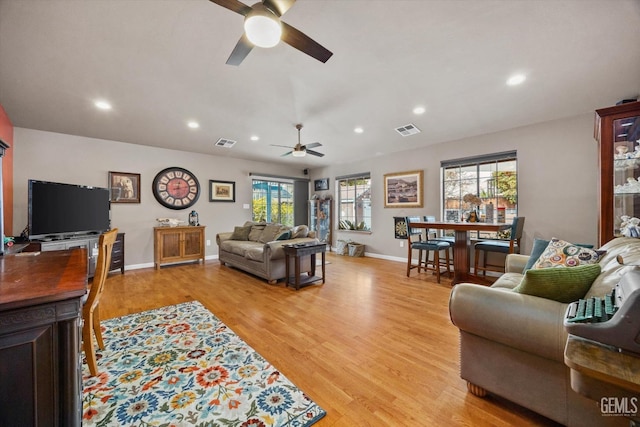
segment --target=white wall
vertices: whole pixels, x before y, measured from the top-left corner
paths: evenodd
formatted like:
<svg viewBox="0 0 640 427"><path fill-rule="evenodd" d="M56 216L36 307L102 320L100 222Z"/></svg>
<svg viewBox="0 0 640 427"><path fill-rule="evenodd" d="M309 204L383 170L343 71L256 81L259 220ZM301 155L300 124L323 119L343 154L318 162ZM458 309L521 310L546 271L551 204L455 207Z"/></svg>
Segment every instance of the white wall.
<svg viewBox="0 0 640 427"><path fill-rule="evenodd" d="M523 242L523 253L529 253L534 237L548 238L556 237L575 242L597 244L598 209L597 204L597 144L593 137L593 114L584 115L435 145L421 149L386 155L363 161L312 170L310 174L311 180L330 177L330 192L337 201L335 177L356 172L370 172L372 179L372 234L338 231L334 232L334 244L337 239L351 239L365 244L367 253L384 255L391 258L406 259L406 249L400 247L400 241L394 240L393 217L409 215L434 215L439 219L441 210L440 175L440 161L512 150L517 150L518 162L518 175L519 215L526 217ZM383 195L383 174L424 169L425 208L384 208ZM421 138L419 134L407 138Z"/></svg>
<svg viewBox="0 0 640 427"><path fill-rule="evenodd" d="M431 146L424 148L311 170L308 179L330 177L330 192L337 201L334 176L370 171L372 179L372 232L368 234L338 231L335 214L333 244L339 238L349 238L365 244L368 254L401 260L406 258L406 249L401 248L393 233L393 217L418 214L440 216L440 161L445 160L517 149L519 180L519 215L526 217L523 244L525 254L529 252L534 237L558 237L574 242L597 244L597 144L593 138L593 115L587 114L579 116ZM14 190L14 230L23 230L27 221L27 179L36 179L106 187L109 171L141 173L141 204L112 204L112 224L126 233L126 265L130 267L149 265L153 260L152 230L158 217L177 217L186 220L189 210L175 211L162 207L151 194L151 183L157 172L169 166L183 167L194 173L200 182L203 192L194 208L199 214L200 222L207 226L206 237L212 243L207 249L207 257L216 256L215 233L233 230L233 226L251 218L250 210L243 209L242 205L251 202L250 172L303 177L301 170L281 165L240 160L39 131L15 127ZM421 209L383 208L383 174L424 169L425 206ZM236 181L236 203L212 203L208 201L208 179Z"/></svg>
<svg viewBox="0 0 640 427"><path fill-rule="evenodd" d="M206 247L206 255L210 258L218 254L215 237L218 232L232 231L234 226L251 219L251 209L243 209L243 204L251 204L251 179L249 172L265 173L304 178L302 169L266 163L253 162L210 155L205 155L104 140L19 128L15 128L14 141L14 229L17 235L27 224L28 212L28 179L32 179L104 187L108 187L108 171L141 173L141 204L111 204L112 226L125 233L125 264L130 267L147 266L153 264L153 227L158 225L155 218L164 217L179 218L187 222L191 209L198 211L200 223L206 226L206 239L211 240L211 246ZM172 210L164 207L156 201L151 190L153 179L160 170L171 166L182 167L190 171L198 178L201 188L200 198L192 208L181 210ZM209 202L208 192L210 179L236 182L236 203Z"/></svg>

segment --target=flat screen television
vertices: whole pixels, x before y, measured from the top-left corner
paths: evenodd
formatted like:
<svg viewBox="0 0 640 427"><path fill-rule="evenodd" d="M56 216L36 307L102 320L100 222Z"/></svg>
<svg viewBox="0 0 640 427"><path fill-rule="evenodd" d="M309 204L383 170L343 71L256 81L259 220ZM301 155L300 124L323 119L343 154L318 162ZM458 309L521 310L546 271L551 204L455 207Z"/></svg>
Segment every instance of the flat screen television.
<svg viewBox="0 0 640 427"><path fill-rule="evenodd" d="M29 180L28 197L28 220L29 238L34 240L43 239L60 239L74 237L81 235L99 234L110 229L110 209L109 190L104 188L33 180Z"/></svg>

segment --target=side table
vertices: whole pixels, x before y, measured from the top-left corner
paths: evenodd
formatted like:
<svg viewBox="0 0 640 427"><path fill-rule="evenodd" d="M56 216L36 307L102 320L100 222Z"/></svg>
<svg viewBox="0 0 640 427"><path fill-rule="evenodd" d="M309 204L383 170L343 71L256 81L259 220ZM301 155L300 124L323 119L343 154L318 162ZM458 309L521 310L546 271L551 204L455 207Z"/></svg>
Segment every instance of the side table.
<svg viewBox="0 0 640 427"><path fill-rule="evenodd" d="M288 245L283 245L283 249L285 254L286 276L285 281L286 287L290 284L294 285L297 291L301 287L320 280L325 284L325 267L326 243L313 243L307 243ZM309 275L301 278L300 265L300 259L304 256L311 256L311 271ZM321 261L322 277L315 276L316 268L316 254L321 253ZM294 258L295 269L293 277L290 274L290 257ZM292 277L294 279L293 284L291 281Z"/></svg>
<svg viewBox="0 0 640 427"><path fill-rule="evenodd" d="M569 334L565 348L564 359L566 365L571 369L570 376L572 389L590 399L598 402L603 413L604 414L625 416L631 420L630 426L640 425L640 415L638 411L640 404L640 357L631 353L621 352L615 348ZM624 413L614 413L620 410Z"/></svg>

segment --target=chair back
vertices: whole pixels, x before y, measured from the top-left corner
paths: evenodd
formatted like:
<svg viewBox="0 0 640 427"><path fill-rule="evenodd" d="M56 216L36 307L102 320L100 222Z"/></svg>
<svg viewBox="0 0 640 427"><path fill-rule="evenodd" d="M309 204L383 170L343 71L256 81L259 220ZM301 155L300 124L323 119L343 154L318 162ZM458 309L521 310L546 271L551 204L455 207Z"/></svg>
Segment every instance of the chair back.
<svg viewBox="0 0 640 427"><path fill-rule="evenodd" d="M525 217L514 217L510 232L510 240L515 240L519 242L522 237L525 219Z"/></svg>
<svg viewBox="0 0 640 427"><path fill-rule="evenodd" d="M419 228L412 228L411 225L412 222L421 222L421 217L417 216L413 216L409 217L405 217L405 222L407 230L407 236L410 245L413 240L412 237L414 236L418 236L417 241L421 241L422 239L423 229Z"/></svg>
<svg viewBox="0 0 640 427"><path fill-rule="evenodd" d="M434 238L438 237L438 233L436 230L430 229L426 229L426 233L427 239L431 239L431 235ZM436 220L435 216L427 215L423 217L423 221L426 222L435 222Z"/></svg>
<svg viewBox="0 0 640 427"><path fill-rule="evenodd" d="M98 248L99 250L93 282L90 288L89 295L84 305L85 309L92 311L98 305L101 294L102 293L111 262L112 249L116 239L118 231L118 229L116 228L102 234L99 239Z"/></svg>

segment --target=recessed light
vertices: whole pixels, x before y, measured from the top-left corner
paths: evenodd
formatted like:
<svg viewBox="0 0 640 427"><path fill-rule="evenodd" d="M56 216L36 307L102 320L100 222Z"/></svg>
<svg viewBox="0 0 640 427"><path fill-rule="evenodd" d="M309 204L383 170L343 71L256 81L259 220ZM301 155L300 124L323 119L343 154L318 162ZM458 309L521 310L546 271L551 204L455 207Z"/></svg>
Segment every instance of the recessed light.
<svg viewBox="0 0 640 427"><path fill-rule="evenodd" d="M526 76L523 74L517 74L512 76L506 81L507 85L512 86L518 85L522 83L526 80Z"/></svg>
<svg viewBox="0 0 640 427"><path fill-rule="evenodd" d="M360 134L364 132L364 129L361 127L356 127L355 129L354 127L354 132Z"/></svg>
<svg viewBox="0 0 640 427"><path fill-rule="evenodd" d="M97 100L99 101L95 101L94 105L98 108L102 110L111 110L112 108L111 104L106 101L102 100Z"/></svg>
<svg viewBox="0 0 640 427"><path fill-rule="evenodd" d="M199 123L194 121L189 121L187 124L188 127L192 129L196 129L200 127Z"/></svg>
<svg viewBox="0 0 640 427"><path fill-rule="evenodd" d="M250 137L250 140L253 141L258 141L260 138L256 135L254 135Z"/></svg>
<svg viewBox="0 0 640 427"><path fill-rule="evenodd" d="M426 109L425 107L421 106L417 106L413 109L413 113L417 115L421 115L421 114L425 113Z"/></svg>

